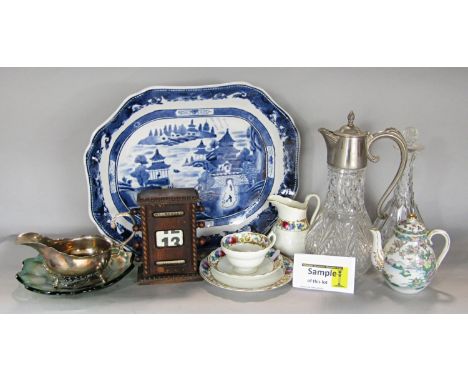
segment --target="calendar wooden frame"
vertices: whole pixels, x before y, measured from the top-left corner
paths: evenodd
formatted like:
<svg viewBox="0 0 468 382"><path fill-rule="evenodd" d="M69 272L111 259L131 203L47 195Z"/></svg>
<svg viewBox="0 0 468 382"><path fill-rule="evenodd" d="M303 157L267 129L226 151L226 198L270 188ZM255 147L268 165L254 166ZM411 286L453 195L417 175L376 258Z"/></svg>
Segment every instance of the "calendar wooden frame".
<svg viewBox="0 0 468 382"><path fill-rule="evenodd" d="M198 270L198 264L196 228L201 226L196 221L196 212L202 209L199 196L196 190L191 188L180 188L178 189L164 189L144 190L138 196L137 201L140 207L139 211L141 218L141 227L143 242L143 254L142 263L138 270L138 284L168 283L201 280ZM169 235L177 230L183 232L183 244L179 246L172 246L158 247L156 243L157 231Z"/></svg>

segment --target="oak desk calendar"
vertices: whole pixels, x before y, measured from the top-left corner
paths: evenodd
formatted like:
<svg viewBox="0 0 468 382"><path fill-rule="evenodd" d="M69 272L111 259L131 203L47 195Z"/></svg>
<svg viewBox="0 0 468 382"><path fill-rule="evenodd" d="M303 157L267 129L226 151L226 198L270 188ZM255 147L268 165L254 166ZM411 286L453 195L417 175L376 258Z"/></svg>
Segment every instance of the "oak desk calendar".
<svg viewBox="0 0 468 382"><path fill-rule="evenodd" d="M166 189L144 190L138 195L137 202L140 207L138 210L141 216L141 228L143 239L143 260L138 273L138 283L143 284L150 284L158 282L166 282L199 280L197 254L197 244L203 244L203 238L197 239L196 234L196 228L205 226L203 222L196 222L196 213L204 208L199 204L200 200L196 190L189 188L180 189Z"/></svg>

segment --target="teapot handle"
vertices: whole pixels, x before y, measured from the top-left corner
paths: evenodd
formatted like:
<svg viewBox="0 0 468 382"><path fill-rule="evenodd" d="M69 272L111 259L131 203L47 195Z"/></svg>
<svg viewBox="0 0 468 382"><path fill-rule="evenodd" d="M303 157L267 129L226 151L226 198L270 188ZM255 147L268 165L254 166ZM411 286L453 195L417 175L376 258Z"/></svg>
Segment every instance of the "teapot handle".
<svg viewBox="0 0 468 382"><path fill-rule="evenodd" d="M406 166L408 153L406 142L403 136L397 129L393 128L388 128L383 131L372 134L369 134L367 141L367 155L369 160L376 163L379 159L379 157L372 154L370 150L370 146L376 141L382 138L389 138L396 142L399 148L400 152L400 164L397 172L391 183L380 199L377 206L377 214L378 218L385 219L386 215L382 210L382 206L392 191L393 191L401 177Z"/></svg>
<svg viewBox="0 0 468 382"><path fill-rule="evenodd" d="M306 205L307 207L310 200L310 199L314 198L316 201L316 206L313 213L311 219L310 217L309 225L312 225L319 211L321 203L320 200L319 196L316 194L308 194L306 198Z"/></svg>
<svg viewBox="0 0 468 382"><path fill-rule="evenodd" d="M432 246L432 238L433 236L438 234L444 237L445 241L445 245L437 259L436 264L436 269L438 269L441 263L445 257L450 247L450 238L447 232L443 230L439 229L435 229L431 231L430 231L428 235L428 238Z"/></svg>

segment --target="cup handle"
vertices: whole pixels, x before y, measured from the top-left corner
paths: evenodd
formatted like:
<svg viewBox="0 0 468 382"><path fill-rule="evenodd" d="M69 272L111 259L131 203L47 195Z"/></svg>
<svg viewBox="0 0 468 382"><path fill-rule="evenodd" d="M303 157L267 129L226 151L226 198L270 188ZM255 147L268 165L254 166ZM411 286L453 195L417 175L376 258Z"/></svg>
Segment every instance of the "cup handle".
<svg viewBox="0 0 468 382"><path fill-rule="evenodd" d="M274 232L270 232L267 237L268 237L268 238L270 242L269 248L271 248L275 245L276 241L277 238L275 233Z"/></svg>
<svg viewBox="0 0 468 382"><path fill-rule="evenodd" d="M126 217L130 218L133 224L134 227L137 223L133 215L128 212L117 213L112 219L111 222L111 228L115 229L116 227L116 221L117 219L122 217ZM120 248L121 249L127 245L133 238L135 235L135 229L134 231L133 229L131 234L126 240L121 243Z"/></svg>
<svg viewBox="0 0 468 382"><path fill-rule="evenodd" d="M319 196L316 194L308 194L306 198L306 207L307 207L310 200L310 199L314 198L316 201L316 206L313 213L311 218L310 219L309 224L312 225L319 211L321 203L320 200Z"/></svg>
<svg viewBox="0 0 468 382"><path fill-rule="evenodd" d="M448 251L450 247L450 238L447 232L443 230L439 229L435 229L431 231L430 231L428 235L428 238L432 246L432 237L438 234L444 237L445 239L445 243L444 247L441 252L441 253L438 257L436 263L436 269L438 269L443 260L448 252Z"/></svg>

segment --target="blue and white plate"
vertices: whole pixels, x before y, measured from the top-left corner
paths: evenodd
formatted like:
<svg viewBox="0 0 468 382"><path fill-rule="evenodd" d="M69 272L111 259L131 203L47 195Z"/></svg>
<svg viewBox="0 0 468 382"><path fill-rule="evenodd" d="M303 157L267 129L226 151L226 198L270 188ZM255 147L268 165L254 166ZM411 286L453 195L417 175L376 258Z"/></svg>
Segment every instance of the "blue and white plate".
<svg viewBox="0 0 468 382"><path fill-rule="evenodd" d="M128 98L110 118L94 132L85 154L85 163L89 187L91 216L101 232L118 241L124 240L131 231L131 221L125 221L115 230L111 228L111 219L116 214L137 207L136 198L139 192L148 188L193 187L197 189L206 210L197 217L205 222L205 228L198 230L198 234L209 237L209 246L218 246L220 236L227 232L242 230L267 232L277 215L267 201L268 196L274 194L290 197L294 197L298 187L298 160L300 141L298 132L290 116L282 109L262 90L246 83L231 83L198 87L155 87L146 89Z"/></svg>

